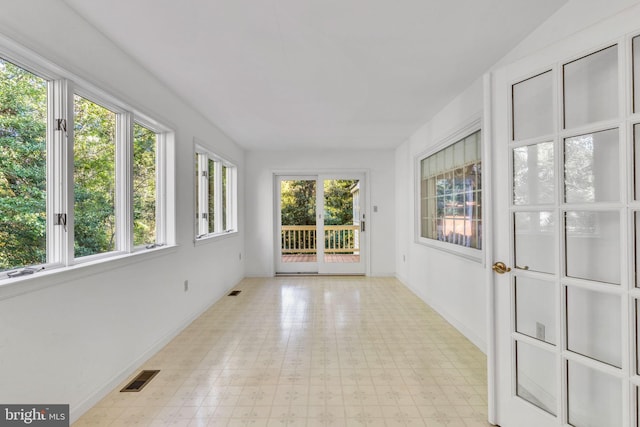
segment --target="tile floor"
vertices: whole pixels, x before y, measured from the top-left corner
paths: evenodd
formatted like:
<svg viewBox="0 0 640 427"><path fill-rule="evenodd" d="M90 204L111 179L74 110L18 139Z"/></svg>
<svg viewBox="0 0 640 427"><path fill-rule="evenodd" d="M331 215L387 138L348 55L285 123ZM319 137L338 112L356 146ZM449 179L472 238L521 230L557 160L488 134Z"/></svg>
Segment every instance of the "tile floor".
<svg viewBox="0 0 640 427"><path fill-rule="evenodd" d="M427 426L464 427L487 426L486 358L479 350L399 282L391 278L339 277L287 277L283 278L245 279L234 288L242 291L239 296L222 298L156 355L144 364L140 369L161 369L160 373L140 393L121 393L116 389L79 419L73 426L358 426Z"/></svg>

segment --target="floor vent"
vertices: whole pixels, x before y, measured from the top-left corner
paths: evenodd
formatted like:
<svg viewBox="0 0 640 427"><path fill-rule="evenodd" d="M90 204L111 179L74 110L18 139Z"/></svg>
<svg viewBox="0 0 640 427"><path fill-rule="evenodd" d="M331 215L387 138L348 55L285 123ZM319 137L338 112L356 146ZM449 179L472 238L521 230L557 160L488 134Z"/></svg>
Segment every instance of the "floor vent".
<svg viewBox="0 0 640 427"><path fill-rule="evenodd" d="M144 370L126 386L119 392L139 392L161 371L157 370Z"/></svg>
<svg viewBox="0 0 640 427"><path fill-rule="evenodd" d="M229 296L236 296L242 291L238 290L233 290L235 291L229 292L231 293L227 295Z"/></svg>

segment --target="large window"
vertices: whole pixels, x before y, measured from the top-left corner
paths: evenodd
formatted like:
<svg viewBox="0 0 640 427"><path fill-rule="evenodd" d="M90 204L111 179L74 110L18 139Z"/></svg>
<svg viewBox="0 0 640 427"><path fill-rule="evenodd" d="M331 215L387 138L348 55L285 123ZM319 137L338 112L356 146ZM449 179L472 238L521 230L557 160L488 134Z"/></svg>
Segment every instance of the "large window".
<svg viewBox="0 0 640 427"><path fill-rule="evenodd" d="M117 114L91 101L76 95L74 101L74 216L75 220L74 237L74 257L79 257L113 251L116 249L116 214L115 210L116 188L116 120Z"/></svg>
<svg viewBox="0 0 640 427"><path fill-rule="evenodd" d="M20 276L44 269L74 265L83 261L125 254L170 243L174 240L167 231L170 218L169 202L161 191L167 188L168 175L165 163L171 136L167 129L147 117L136 113L98 89L74 84L71 76L57 76L40 66L37 73L27 66L0 57L0 280Z"/></svg>
<svg viewBox="0 0 640 427"><path fill-rule="evenodd" d="M444 242L461 247L475 249L482 249L482 230L481 147L481 132L477 131L461 139L457 139L445 148L420 159L420 212L419 237L428 241Z"/></svg>
<svg viewBox="0 0 640 427"><path fill-rule="evenodd" d="M134 246L157 244L157 190L158 171L157 164L158 142L159 136L156 132L142 125L135 123L133 127L134 132L133 147L133 208L134 216L133 220Z"/></svg>
<svg viewBox="0 0 640 427"><path fill-rule="evenodd" d="M47 81L15 65L0 58L0 271L33 264L42 264L46 262L47 231L46 222L46 168L47 152L46 143L48 100L47 91Z"/></svg>
<svg viewBox="0 0 640 427"><path fill-rule="evenodd" d="M236 186L237 174L236 167L233 163L210 152L200 145L196 145L195 163L196 177L196 238L201 239L237 231L237 193Z"/></svg>

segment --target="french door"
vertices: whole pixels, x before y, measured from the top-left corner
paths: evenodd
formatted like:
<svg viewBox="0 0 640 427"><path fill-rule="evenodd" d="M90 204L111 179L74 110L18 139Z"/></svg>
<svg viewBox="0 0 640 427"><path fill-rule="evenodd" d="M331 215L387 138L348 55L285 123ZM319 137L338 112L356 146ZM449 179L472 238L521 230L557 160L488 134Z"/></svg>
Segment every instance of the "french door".
<svg viewBox="0 0 640 427"><path fill-rule="evenodd" d="M276 273L361 274L365 274L366 234L366 219L364 211L365 184L363 174L341 174L335 175L293 176L276 175L275 187L277 192L276 237Z"/></svg>
<svg viewBox="0 0 640 427"><path fill-rule="evenodd" d="M497 421L502 427L554 426L601 427L637 426L638 356L637 324L640 292L636 275L640 233L640 131L640 52L639 7L632 12L577 35L553 47L492 73L492 105L494 185L494 278L495 302Z"/></svg>

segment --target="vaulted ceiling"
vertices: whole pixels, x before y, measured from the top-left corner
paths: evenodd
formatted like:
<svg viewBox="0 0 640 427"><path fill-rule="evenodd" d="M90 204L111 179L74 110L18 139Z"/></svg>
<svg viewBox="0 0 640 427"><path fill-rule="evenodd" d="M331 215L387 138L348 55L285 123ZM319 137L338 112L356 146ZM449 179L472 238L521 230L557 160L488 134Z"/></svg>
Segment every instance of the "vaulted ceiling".
<svg viewBox="0 0 640 427"><path fill-rule="evenodd" d="M566 0L177 0L65 0L69 5L246 149L377 149L397 146L561 6Z"/></svg>

